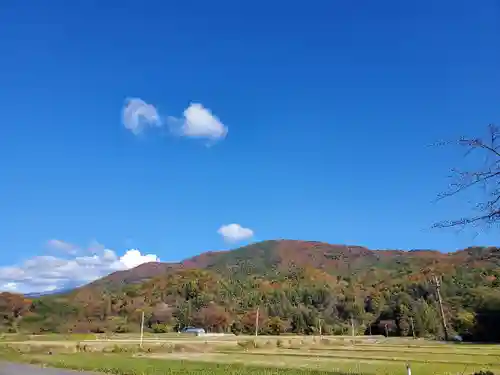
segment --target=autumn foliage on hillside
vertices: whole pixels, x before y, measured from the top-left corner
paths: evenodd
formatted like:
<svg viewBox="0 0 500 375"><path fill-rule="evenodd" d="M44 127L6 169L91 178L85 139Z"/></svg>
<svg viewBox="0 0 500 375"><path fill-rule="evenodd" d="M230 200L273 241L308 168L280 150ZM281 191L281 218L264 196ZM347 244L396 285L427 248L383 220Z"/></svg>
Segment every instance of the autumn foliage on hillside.
<svg viewBox="0 0 500 375"><path fill-rule="evenodd" d="M434 286L430 281L433 275L441 276L445 312L451 335L459 334L469 339L484 340L500 340L499 318L500 306L500 250L496 248L471 248L448 254L428 250L414 251L380 250L374 251L361 247L299 241L265 241L231 251L207 253L176 264L144 264L132 270L117 273L65 295L50 296L28 301L19 296L0 294L0 311L4 317L1 326L6 331L48 332L129 332L138 330L142 313L146 316L146 329L153 332L175 331L187 326L197 326L215 332L254 333L258 309L259 334L316 334L320 326L325 334L350 333L352 319L357 334L384 334L410 336L412 320L416 336L442 338L443 334ZM391 321L388 332L381 328L381 322Z"/></svg>

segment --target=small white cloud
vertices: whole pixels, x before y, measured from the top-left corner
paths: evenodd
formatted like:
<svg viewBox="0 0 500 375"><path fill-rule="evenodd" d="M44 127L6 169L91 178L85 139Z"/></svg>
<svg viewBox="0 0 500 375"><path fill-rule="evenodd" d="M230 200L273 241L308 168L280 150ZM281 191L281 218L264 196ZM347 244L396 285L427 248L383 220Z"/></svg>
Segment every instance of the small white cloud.
<svg viewBox="0 0 500 375"><path fill-rule="evenodd" d="M105 276L115 271L129 269L148 262L158 262L159 258L153 254L142 254L139 250L133 249L126 251L122 256L118 256L115 251L106 248L99 244L95 243L91 246L93 255L85 256L74 256L69 259L52 256L39 256L26 260L23 264L11 266L0 267L0 291L13 291L21 293L28 293L45 292L54 290L80 286Z"/></svg>
<svg viewBox="0 0 500 375"><path fill-rule="evenodd" d="M5 284L1 287L2 290L7 291L16 291L17 289L17 284L14 282L9 282Z"/></svg>
<svg viewBox="0 0 500 375"><path fill-rule="evenodd" d="M78 250L78 247L70 243L60 240L56 239L52 239L46 242L49 249L66 252L71 254L75 254Z"/></svg>
<svg viewBox="0 0 500 375"><path fill-rule="evenodd" d="M228 225L223 225L219 228L218 233L223 237L225 241L230 242L237 242L251 238L254 234L253 230L249 229L250 228L245 228L238 224L233 223Z"/></svg>
<svg viewBox="0 0 500 375"><path fill-rule="evenodd" d="M157 109L152 105L147 103L139 98L130 98L126 99L122 114L122 120L125 127L136 135L141 133L146 127L153 126L161 126L162 124Z"/></svg>
<svg viewBox="0 0 500 375"><path fill-rule="evenodd" d="M124 266L128 269L136 267L141 264L151 262L159 262L159 258L153 254L142 255L139 250L131 249L126 252L120 259L120 262L124 264Z"/></svg>
<svg viewBox="0 0 500 375"><path fill-rule="evenodd" d="M214 141L224 139L228 132L228 128L208 109L201 104L197 103L192 103L189 107L184 110L182 119L170 116L167 120L170 126L170 129L175 133L183 136L197 138L206 138Z"/></svg>

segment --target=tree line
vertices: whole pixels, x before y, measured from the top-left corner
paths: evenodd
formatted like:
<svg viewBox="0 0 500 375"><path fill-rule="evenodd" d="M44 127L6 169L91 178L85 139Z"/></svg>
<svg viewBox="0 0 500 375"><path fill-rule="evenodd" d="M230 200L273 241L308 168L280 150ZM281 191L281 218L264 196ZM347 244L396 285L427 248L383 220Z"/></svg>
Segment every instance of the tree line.
<svg viewBox="0 0 500 375"><path fill-rule="evenodd" d="M418 278L420 271L416 269L408 274L397 276L393 272L390 277L381 271L379 280L368 284L364 275L349 277L335 277L319 270L305 267L282 273L276 273L275 277L252 275L237 278L225 277L215 272L194 269L177 271L140 284L128 285L113 291L100 288L84 287L66 295L48 296L30 300L18 295L7 293L0 294L1 329L6 332L27 332L32 333L55 332L65 333L69 332L120 333L138 331L143 311L146 318L146 330L153 332L173 332L189 326L201 327L210 332L232 332L236 334L255 334L256 327L260 335L293 333L303 335L324 334L351 334L353 327L356 335L379 334L394 336L410 336L443 339L444 333L434 284L425 278ZM442 288L444 311L451 337L460 334L465 340L488 341L500 341L500 268L483 269L458 269L442 278Z"/></svg>

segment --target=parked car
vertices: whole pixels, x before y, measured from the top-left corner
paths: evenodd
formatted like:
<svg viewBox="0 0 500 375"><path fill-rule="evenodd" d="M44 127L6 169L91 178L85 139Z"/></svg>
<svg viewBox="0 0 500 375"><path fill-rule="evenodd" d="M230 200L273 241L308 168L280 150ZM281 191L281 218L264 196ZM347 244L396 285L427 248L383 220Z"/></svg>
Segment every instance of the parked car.
<svg viewBox="0 0 500 375"><path fill-rule="evenodd" d="M182 333L187 333L194 334L198 336L199 335L205 334L205 330L202 328L190 327L186 327L181 330Z"/></svg>

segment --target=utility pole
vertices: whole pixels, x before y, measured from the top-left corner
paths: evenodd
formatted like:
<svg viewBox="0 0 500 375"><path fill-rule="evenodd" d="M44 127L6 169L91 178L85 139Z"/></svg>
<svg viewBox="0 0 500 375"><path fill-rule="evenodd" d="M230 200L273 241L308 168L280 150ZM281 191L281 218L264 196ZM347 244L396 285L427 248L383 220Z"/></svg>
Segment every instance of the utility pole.
<svg viewBox="0 0 500 375"><path fill-rule="evenodd" d="M354 338L355 336L354 323L353 318L351 313L350 321L351 325L351 341L352 345L355 345L355 340Z"/></svg>
<svg viewBox="0 0 500 375"><path fill-rule="evenodd" d="M416 339L416 336L414 326L414 322L413 317L410 317L411 326L413 338Z"/></svg>
<svg viewBox="0 0 500 375"><path fill-rule="evenodd" d="M258 306L256 314L255 323L255 334L256 338L258 336L259 324L259 312L260 306Z"/></svg>
<svg viewBox="0 0 500 375"><path fill-rule="evenodd" d="M140 348L142 348L143 344L144 325L144 311L142 311L141 323L140 336Z"/></svg>
<svg viewBox="0 0 500 375"><path fill-rule="evenodd" d="M448 331L442 302L441 293L440 294L441 283L438 277L434 275L433 277L433 281L435 285L436 289L436 292L438 300L440 311L442 324L444 332L444 335L445 341L448 341Z"/></svg>

